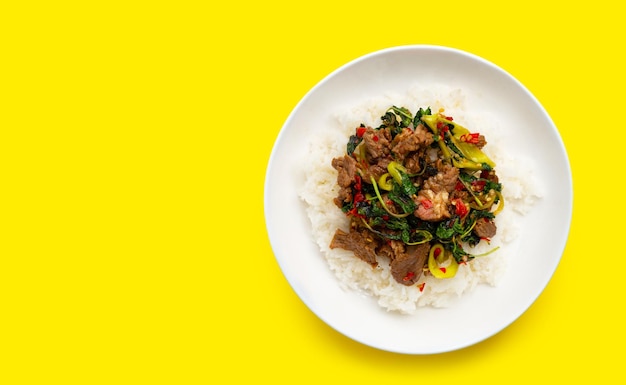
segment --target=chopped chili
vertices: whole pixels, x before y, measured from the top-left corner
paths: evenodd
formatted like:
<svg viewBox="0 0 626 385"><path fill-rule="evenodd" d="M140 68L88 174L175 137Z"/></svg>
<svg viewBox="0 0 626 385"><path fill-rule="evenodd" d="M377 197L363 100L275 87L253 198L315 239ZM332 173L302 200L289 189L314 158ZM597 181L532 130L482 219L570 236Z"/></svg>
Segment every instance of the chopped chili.
<svg viewBox="0 0 626 385"><path fill-rule="evenodd" d="M478 144L479 142L479 134L477 133L469 133L461 135L459 139L463 142L474 144Z"/></svg>
<svg viewBox="0 0 626 385"><path fill-rule="evenodd" d="M362 180L360 176L359 175L355 175L355 188L357 191L361 191L362 187Z"/></svg>
<svg viewBox="0 0 626 385"><path fill-rule="evenodd" d="M468 214L469 211L467 207L463 202L461 199L456 199L455 202L455 213L461 217L463 217Z"/></svg>
<svg viewBox="0 0 626 385"><path fill-rule="evenodd" d="M476 180L471 183L473 191L483 191L484 188L486 184L486 181L484 180Z"/></svg>
<svg viewBox="0 0 626 385"><path fill-rule="evenodd" d="M449 126L445 123L441 121L438 121L436 126L440 131L439 130L439 135L441 140L445 140L445 133L449 131L450 130Z"/></svg>
<svg viewBox="0 0 626 385"><path fill-rule="evenodd" d="M354 207L346 213L346 215L351 216L359 217L361 218L365 218L365 216L359 213L357 207Z"/></svg>

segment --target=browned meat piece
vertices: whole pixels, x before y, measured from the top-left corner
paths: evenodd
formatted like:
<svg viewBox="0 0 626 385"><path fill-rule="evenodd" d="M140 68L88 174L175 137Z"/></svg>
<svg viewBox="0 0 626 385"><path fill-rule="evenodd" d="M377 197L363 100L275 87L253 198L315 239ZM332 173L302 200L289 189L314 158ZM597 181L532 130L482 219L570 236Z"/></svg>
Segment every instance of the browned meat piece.
<svg viewBox="0 0 626 385"><path fill-rule="evenodd" d="M385 256L392 260L396 257L395 256L394 252L391 246L391 241L387 241L385 242L381 242L380 246L375 251L378 256Z"/></svg>
<svg viewBox="0 0 626 385"><path fill-rule="evenodd" d="M371 162L376 162L380 158L388 156L390 152L390 135L389 130L385 128L378 130L368 127L363 135L363 140L367 154Z"/></svg>
<svg viewBox="0 0 626 385"><path fill-rule="evenodd" d="M430 247L429 242L424 244L407 246L406 251L401 253L397 253L390 265L392 275L398 283L408 286L412 285L418 281L422 273L423 267L426 261Z"/></svg>
<svg viewBox="0 0 626 385"><path fill-rule="evenodd" d="M420 123L414 130L414 135L418 136L425 147L426 147L433 143L433 135L424 125Z"/></svg>
<svg viewBox="0 0 626 385"><path fill-rule="evenodd" d="M489 239L495 236L497 228L493 221L486 218L482 218L477 221L473 229L474 233L481 238L485 238Z"/></svg>
<svg viewBox="0 0 626 385"><path fill-rule="evenodd" d="M431 133L426 130L424 126L420 124L414 131L406 127L402 132L395 136L391 144L391 150L399 161L403 161L407 155L429 145L433 142L433 137Z"/></svg>
<svg viewBox="0 0 626 385"><path fill-rule="evenodd" d="M371 184L371 176L377 181L384 174L388 172L387 165L391 162L391 158L379 158L375 164L368 165L364 167L360 165L359 166L362 176L363 182Z"/></svg>
<svg viewBox="0 0 626 385"><path fill-rule="evenodd" d="M414 213L414 215L423 220L428 221L438 221L452 217L448 209L449 201L449 195L447 191L440 191L435 193L433 190L420 190L417 196L413 196L413 201L418 205Z"/></svg>
<svg viewBox="0 0 626 385"><path fill-rule="evenodd" d="M332 167L338 171L337 181L340 187L349 187L353 183L355 179L355 175L357 167L357 163L355 159L347 155L342 156L344 157L334 158L332 161Z"/></svg>
<svg viewBox="0 0 626 385"><path fill-rule="evenodd" d="M395 240L391 240L389 243L392 251L391 260L392 261L400 255L405 253L406 249L406 245L403 242Z"/></svg>
<svg viewBox="0 0 626 385"><path fill-rule="evenodd" d="M401 161L410 153L416 151L420 148L421 144L420 139L416 134L415 136L413 132L410 128L406 128L397 135L396 135L391 144L392 148L391 149L397 159Z"/></svg>
<svg viewBox="0 0 626 385"><path fill-rule="evenodd" d="M355 256L368 263L373 267L377 266L375 250L379 244L367 230L359 231L352 228L348 234L340 229L337 229L331 242L330 247L331 249L340 248L354 252Z"/></svg>
<svg viewBox="0 0 626 385"><path fill-rule="evenodd" d="M353 201L352 187L342 187L339 191L337 196L333 201L337 207L341 208L345 205L343 204L348 203Z"/></svg>
<svg viewBox="0 0 626 385"><path fill-rule="evenodd" d="M449 193L453 191L456 185L458 179L459 173L459 169L448 164L439 162L438 165L439 172L436 175L432 176L425 181L423 185L424 189L429 189L436 193L444 191Z"/></svg>
<svg viewBox="0 0 626 385"><path fill-rule="evenodd" d="M404 162L404 166L409 174L417 174L421 172L422 170L422 166L420 163L420 159L424 156L421 152L414 152L410 154L405 158Z"/></svg>

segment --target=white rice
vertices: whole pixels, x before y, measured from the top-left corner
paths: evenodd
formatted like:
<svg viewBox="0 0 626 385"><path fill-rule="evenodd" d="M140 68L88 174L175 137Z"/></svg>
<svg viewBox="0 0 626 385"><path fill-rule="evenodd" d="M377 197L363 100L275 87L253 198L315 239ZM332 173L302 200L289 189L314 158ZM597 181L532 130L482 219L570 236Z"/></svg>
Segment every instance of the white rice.
<svg viewBox="0 0 626 385"><path fill-rule="evenodd" d="M384 95L379 99L369 101L336 116L336 126L325 128L317 132L302 162L302 167L306 180L299 197L306 203L306 211L312 225L313 236L328 264L343 289L357 291L371 296L377 300L379 305L390 311L412 314L420 307L428 306L439 307L449 306L452 300L482 284L496 286L505 271L507 246L515 240L518 232L515 223L516 216L525 214L540 195L532 179L532 169L523 169L523 163L509 157L498 145L498 124L482 111L465 111L465 95L461 90L442 87L422 89L416 87L403 94ZM495 218L498 232L489 245L482 242L471 250L471 254L480 254L500 245L496 252L473 260L465 265L460 265L456 277L449 279L439 279L423 275L417 285L407 286L397 283L391 275L389 261L379 256L379 265L376 269L354 256L352 252L341 249L330 249L329 245L337 228L348 231L349 219L332 203L338 192L337 173L331 166L332 159L344 154L348 138L359 124L364 123L375 127L380 125L380 118L391 105L403 106L415 113L418 108L430 106L434 113L444 107L446 115L453 116L454 120L472 131L478 131L486 136L488 143L484 150L496 163L496 171L503 186L505 209ZM424 282L423 292L418 289L418 285Z"/></svg>

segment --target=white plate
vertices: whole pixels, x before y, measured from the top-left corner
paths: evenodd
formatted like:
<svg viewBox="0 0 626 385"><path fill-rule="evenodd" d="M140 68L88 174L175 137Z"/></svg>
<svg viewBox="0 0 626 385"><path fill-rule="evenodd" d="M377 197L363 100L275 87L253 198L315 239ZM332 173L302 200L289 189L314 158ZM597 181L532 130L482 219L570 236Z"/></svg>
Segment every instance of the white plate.
<svg viewBox="0 0 626 385"><path fill-rule="evenodd" d="M571 172L566 152L558 131L542 106L526 88L502 69L476 56L455 49L433 46L404 46L378 51L348 63L325 78L303 98L289 116L275 142L266 173L264 203L266 224L270 242L283 274L302 301L321 319L337 331L359 342L379 349L406 354L430 354L456 350L479 342L501 331L527 310L545 288L558 265L569 233L573 199ZM512 258L504 277L496 287L479 286L448 308L420 308L415 315L403 315L381 309L374 299L349 291L342 290L313 239L303 203L298 196L298 189L304 180L295 160L306 150L308 142L316 132L310 128L329 124L337 106L390 92L405 92L408 85L416 82L424 86L431 84L445 84L467 90L471 107L489 111L501 122L506 122L506 141L512 150L530 157L542 166L535 171L536 180L543 186L543 197L520 222L522 242L518 252L523 258Z"/></svg>

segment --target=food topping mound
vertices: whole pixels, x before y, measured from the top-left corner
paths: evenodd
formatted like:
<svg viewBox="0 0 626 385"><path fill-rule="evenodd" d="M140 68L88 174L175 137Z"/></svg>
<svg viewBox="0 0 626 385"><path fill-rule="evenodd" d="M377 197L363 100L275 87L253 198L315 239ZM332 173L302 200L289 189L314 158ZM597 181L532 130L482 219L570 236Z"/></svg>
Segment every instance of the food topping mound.
<svg viewBox="0 0 626 385"><path fill-rule="evenodd" d="M485 137L458 124L441 110L433 114L429 108L420 108L414 116L407 108L391 106L381 118L381 125L375 128L361 124L349 138L346 148L346 153L332 160L332 166L337 172L338 193L333 202L350 218L349 232L337 229L329 247L352 251L356 257L376 267L381 256L388 257L393 278L400 284L409 286L417 283L423 273L442 279L454 277L459 264L471 263L471 259L494 252L497 248L480 255L473 255L470 250L480 242L489 242L496 234L495 216L503 209L502 187L495 170L495 163L482 151L487 143Z"/></svg>

